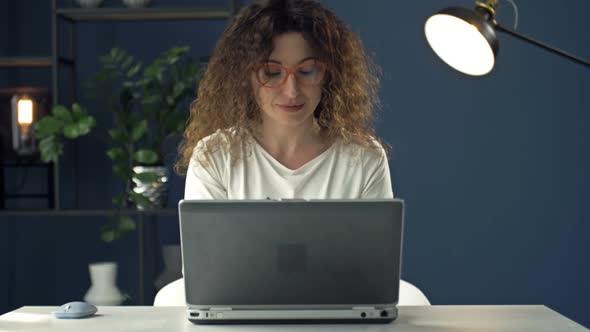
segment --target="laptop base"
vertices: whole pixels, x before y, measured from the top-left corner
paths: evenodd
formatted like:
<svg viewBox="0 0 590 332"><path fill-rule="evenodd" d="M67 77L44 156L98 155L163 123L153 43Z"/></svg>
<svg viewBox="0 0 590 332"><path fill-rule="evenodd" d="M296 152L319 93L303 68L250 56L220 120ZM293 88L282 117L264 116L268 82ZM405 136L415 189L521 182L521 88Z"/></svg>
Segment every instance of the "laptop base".
<svg viewBox="0 0 590 332"><path fill-rule="evenodd" d="M299 310L295 309L239 310L233 310L229 308L213 310L205 310L193 308L188 308L187 313L187 318L192 322L196 324L205 324L209 325L218 324L345 324L349 323L366 324L379 323L377 324L389 323L397 318L398 311L396 307L374 308L357 308L350 310Z"/></svg>
<svg viewBox="0 0 590 332"><path fill-rule="evenodd" d="M274 320L258 320L260 319L252 320L208 320L188 319L193 323L199 325L230 325L234 324L238 325L275 324L385 324L393 322L396 318L382 319L306 319Z"/></svg>

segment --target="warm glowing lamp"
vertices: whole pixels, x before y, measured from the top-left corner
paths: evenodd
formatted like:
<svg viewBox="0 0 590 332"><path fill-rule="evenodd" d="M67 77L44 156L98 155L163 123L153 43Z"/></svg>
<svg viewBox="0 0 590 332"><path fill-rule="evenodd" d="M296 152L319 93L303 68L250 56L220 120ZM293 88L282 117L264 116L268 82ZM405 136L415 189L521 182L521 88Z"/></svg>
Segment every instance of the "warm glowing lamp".
<svg viewBox="0 0 590 332"><path fill-rule="evenodd" d="M35 102L28 95L15 95L12 99L12 138L13 148L18 154L25 155L33 154L36 150L35 140L33 138L31 127L34 121L35 115Z"/></svg>
<svg viewBox="0 0 590 332"><path fill-rule="evenodd" d="M498 0L487 0L487 2L476 1L474 10L458 7L448 7L431 16L425 23L424 30L427 41L435 53L446 63L453 68L465 74L476 76L488 74L494 66L499 47L499 43L496 36L496 31L502 32L590 68L590 62L551 46L545 44L499 25L495 19Z"/></svg>

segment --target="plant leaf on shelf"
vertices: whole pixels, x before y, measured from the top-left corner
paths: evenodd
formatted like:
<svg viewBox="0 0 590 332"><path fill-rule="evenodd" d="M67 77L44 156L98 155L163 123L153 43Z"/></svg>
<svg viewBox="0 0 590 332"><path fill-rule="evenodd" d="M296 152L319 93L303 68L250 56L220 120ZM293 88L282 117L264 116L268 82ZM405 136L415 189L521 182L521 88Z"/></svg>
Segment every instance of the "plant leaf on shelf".
<svg viewBox="0 0 590 332"><path fill-rule="evenodd" d="M63 143L54 136L50 136L43 138L40 142L39 147L41 155L42 160L46 162L52 161L56 162L61 154L63 153Z"/></svg>
<svg viewBox="0 0 590 332"><path fill-rule="evenodd" d="M61 122L52 116L45 116L35 124L35 134L37 138L44 138L55 134L61 130L63 126Z"/></svg>
<svg viewBox="0 0 590 332"><path fill-rule="evenodd" d="M118 161L124 161L126 162L129 158L127 151L120 147L117 147L110 149L107 151L107 155L111 160Z"/></svg>
<svg viewBox="0 0 590 332"><path fill-rule="evenodd" d="M155 151L148 149L143 149L136 151L133 156L133 159L138 162L144 164L151 164L155 163L158 159L158 155Z"/></svg>
<svg viewBox="0 0 590 332"><path fill-rule="evenodd" d="M73 122L73 119L71 114L69 110L65 107L61 105L57 105L53 108L52 112L55 118L61 121L65 124L69 124Z"/></svg>
<svg viewBox="0 0 590 332"><path fill-rule="evenodd" d="M141 194L131 191L129 194L132 201L136 203L137 206L148 207L153 207L153 203L145 196Z"/></svg>
<svg viewBox="0 0 590 332"><path fill-rule="evenodd" d="M130 138L132 142L136 142L140 140L145 134L148 128L148 123L146 119L142 119L137 125L133 127Z"/></svg>
<svg viewBox="0 0 590 332"><path fill-rule="evenodd" d="M160 175L156 173L152 172L146 172L142 173L136 173L134 174L134 178L136 178L143 183L147 183L156 182L160 177Z"/></svg>

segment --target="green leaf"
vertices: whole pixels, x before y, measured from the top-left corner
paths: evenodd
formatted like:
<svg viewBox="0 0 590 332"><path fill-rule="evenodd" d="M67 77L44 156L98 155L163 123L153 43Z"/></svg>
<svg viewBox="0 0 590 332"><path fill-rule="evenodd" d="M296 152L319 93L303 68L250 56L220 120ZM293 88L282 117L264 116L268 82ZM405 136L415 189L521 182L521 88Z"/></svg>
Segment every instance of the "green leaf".
<svg viewBox="0 0 590 332"><path fill-rule="evenodd" d="M135 152L133 156L133 159L138 162L144 164L151 164L155 163L158 159L158 155L155 151L147 149L143 149Z"/></svg>
<svg viewBox="0 0 590 332"><path fill-rule="evenodd" d="M93 128L96 126L96 121L94 117L89 115L85 117L81 118L78 124L81 134L84 135L88 134L91 130Z"/></svg>
<svg viewBox="0 0 590 332"><path fill-rule="evenodd" d="M65 107L61 105L57 105L53 108L53 112L52 112L56 119L60 120L66 124L73 122L72 115L69 110Z"/></svg>
<svg viewBox="0 0 590 332"><path fill-rule="evenodd" d="M118 63L122 61L126 56L127 54L125 50L120 50L122 49L114 48L115 52L113 58L113 62Z"/></svg>
<svg viewBox="0 0 590 332"><path fill-rule="evenodd" d="M69 124L64 127L63 133L66 138L72 139L81 136L81 132L79 127L78 124Z"/></svg>
<svg viewBox="0 0 590 332"><path fill-rule="evenodd" d="M142 102L142 104L146 105L159 103L162 97L160 94L155 94L153 95L145 96L145 97Z"/></svg>
<svg viewBox="0 0 590 332"><path fill-rule="evenodd" d="M115 239L115 230L111 229L104 229L106 230L102 230L100 236L101 240L107 243L110 243L114 241Z"/></svg>
<svg viewBox="0 0 590 332"><path fill-rule="evenodd" d="M51 161L56 162L61 154L63 153L63 143L54 136L48 136L40 141L39 146L42 161L48 162Z"/></svg>
<svg viewBox="0 0 590 332"><path fill-rule="evenodd" d="M114 174L123 180L126 181L131 177L133 173L131 167L125 162L126 163L121 162L117 162L112 166L113 172Z"/></svg>
<svg viewBox="0 0 590 332"><path fill-rule="evenodd" d="M134 57L130 55L125 60L121 65L122 70L123 69L127 69L127 67L133 63L134 59Z"/></svg>
<svg viewBox="0 0 590 332"><path fill-rule="evenodd" d="M173 92L173 94L175 98L176 98L182 95L184 92L186 88L185 82L179 81L174 85Z"/></svg>
<svg viewBox="0 0 590 332"><path fill-rule="evenodd" d="M136 173L132 176L135 178L139 180L140 182L145 183L150 183L158 181L158 180L160 177L160 175L156 173L152 172L147 172L143 173Z"/></svg>
<svg viewBox="0 0 590 332"><path fill-rule="evenodd" d="M117 228L122 235L124 235L135 230L136 226L135 222L131 217L127 216L121 216L118 221L118 223Z"/></svg>
<svg viewBox="0 0 590 332"><path fill-rule="evenodd" d="M85 114L86 116L86 111L77 103L74 103L72 106L72 115L73 121L79 121Z"/></svg>
<svg viewBox="0 0 590 332"><path fill-rule="evenodd" d="M125 200L127 195L124 193L122 193L112 198L112 202L117 205L122 206L124 206Z"/></svg>
<svg viewBox="0 0 590 332"><path fill-rule="evenodd" d="M111 138L116 142L123 144L127 142L128 137L129 137L127 132L121 129L112 129L108 131L108 132Z"/></svg>
<svg viewBox="0 0 590 332"><path fill-rule="evenodd" d="M153 204L148 198L141 194L132 191L130 192L129 193L131 198L133 202L135 202L137 206L140 206L146 208L153 207Z"/></svg>
<svg viewBox="0 0 590 332"><path fill-rule="evenodd" d="M88 134L95 125L96 123L95 119L91 116L88 116L81 119L78 123L74 123L67 125L64 129L64 136L71 139L79 137Z"/></svg>
<svg viewBox="0 0 590 332"><path fill-rule="evenodd" d="M114 147L116 148L109 149L106 154L111 160L118 161L127 161L128 159L128 155L126 151L122 148L118 147Z"/></svg>
<svg viewBox="0 0 590 332"><path fill-rule="evenodd" d="M136 64L128 70L127 75L128 79L129 78L137 74L141 69L142 65L141 63L138 63Z"/></svg>
<svg viewBox="0 0 590 332"><path fill-rule="evenodd" d="M63 128L63 123L54 117L52 116L45 116L38 122L34 125L35 131L34 130L35 136L39 139L56 134Z"/></svg>
<svg viewBox="0 0 590 332"><path fill-rule="evenodd" d="M134 126L131 133L131 137L130 137L132 142L136 142L140 140L145 134L148 128L148 123L146 119L142 119L136 126Z"/></svg>

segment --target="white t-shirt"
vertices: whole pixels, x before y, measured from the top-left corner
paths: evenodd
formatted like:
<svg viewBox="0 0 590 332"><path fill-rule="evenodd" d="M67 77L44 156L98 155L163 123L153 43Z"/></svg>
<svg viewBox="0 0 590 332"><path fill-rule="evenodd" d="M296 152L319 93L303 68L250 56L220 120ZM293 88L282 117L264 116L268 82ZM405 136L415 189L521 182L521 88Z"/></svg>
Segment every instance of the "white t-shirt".
<svg viewBox="0 0 590 332"><path fill-rule="evenodd" d="M184 199L272 199L289 198L316 199L366 199L393 198L388 162L383 148L379 145L377 149L366 148L356 144L346 144L339 140L321 154L296 170L292 170L284 166L273 157L252 138L248 142L242 142L241 150L242 157L235 161L229 151L229 146L222 146L206 158L208 164L206 168L196 159L202 157L205 143L216 135L222 135L219 131L200 141L194 150L187 172Z"/></svg>

